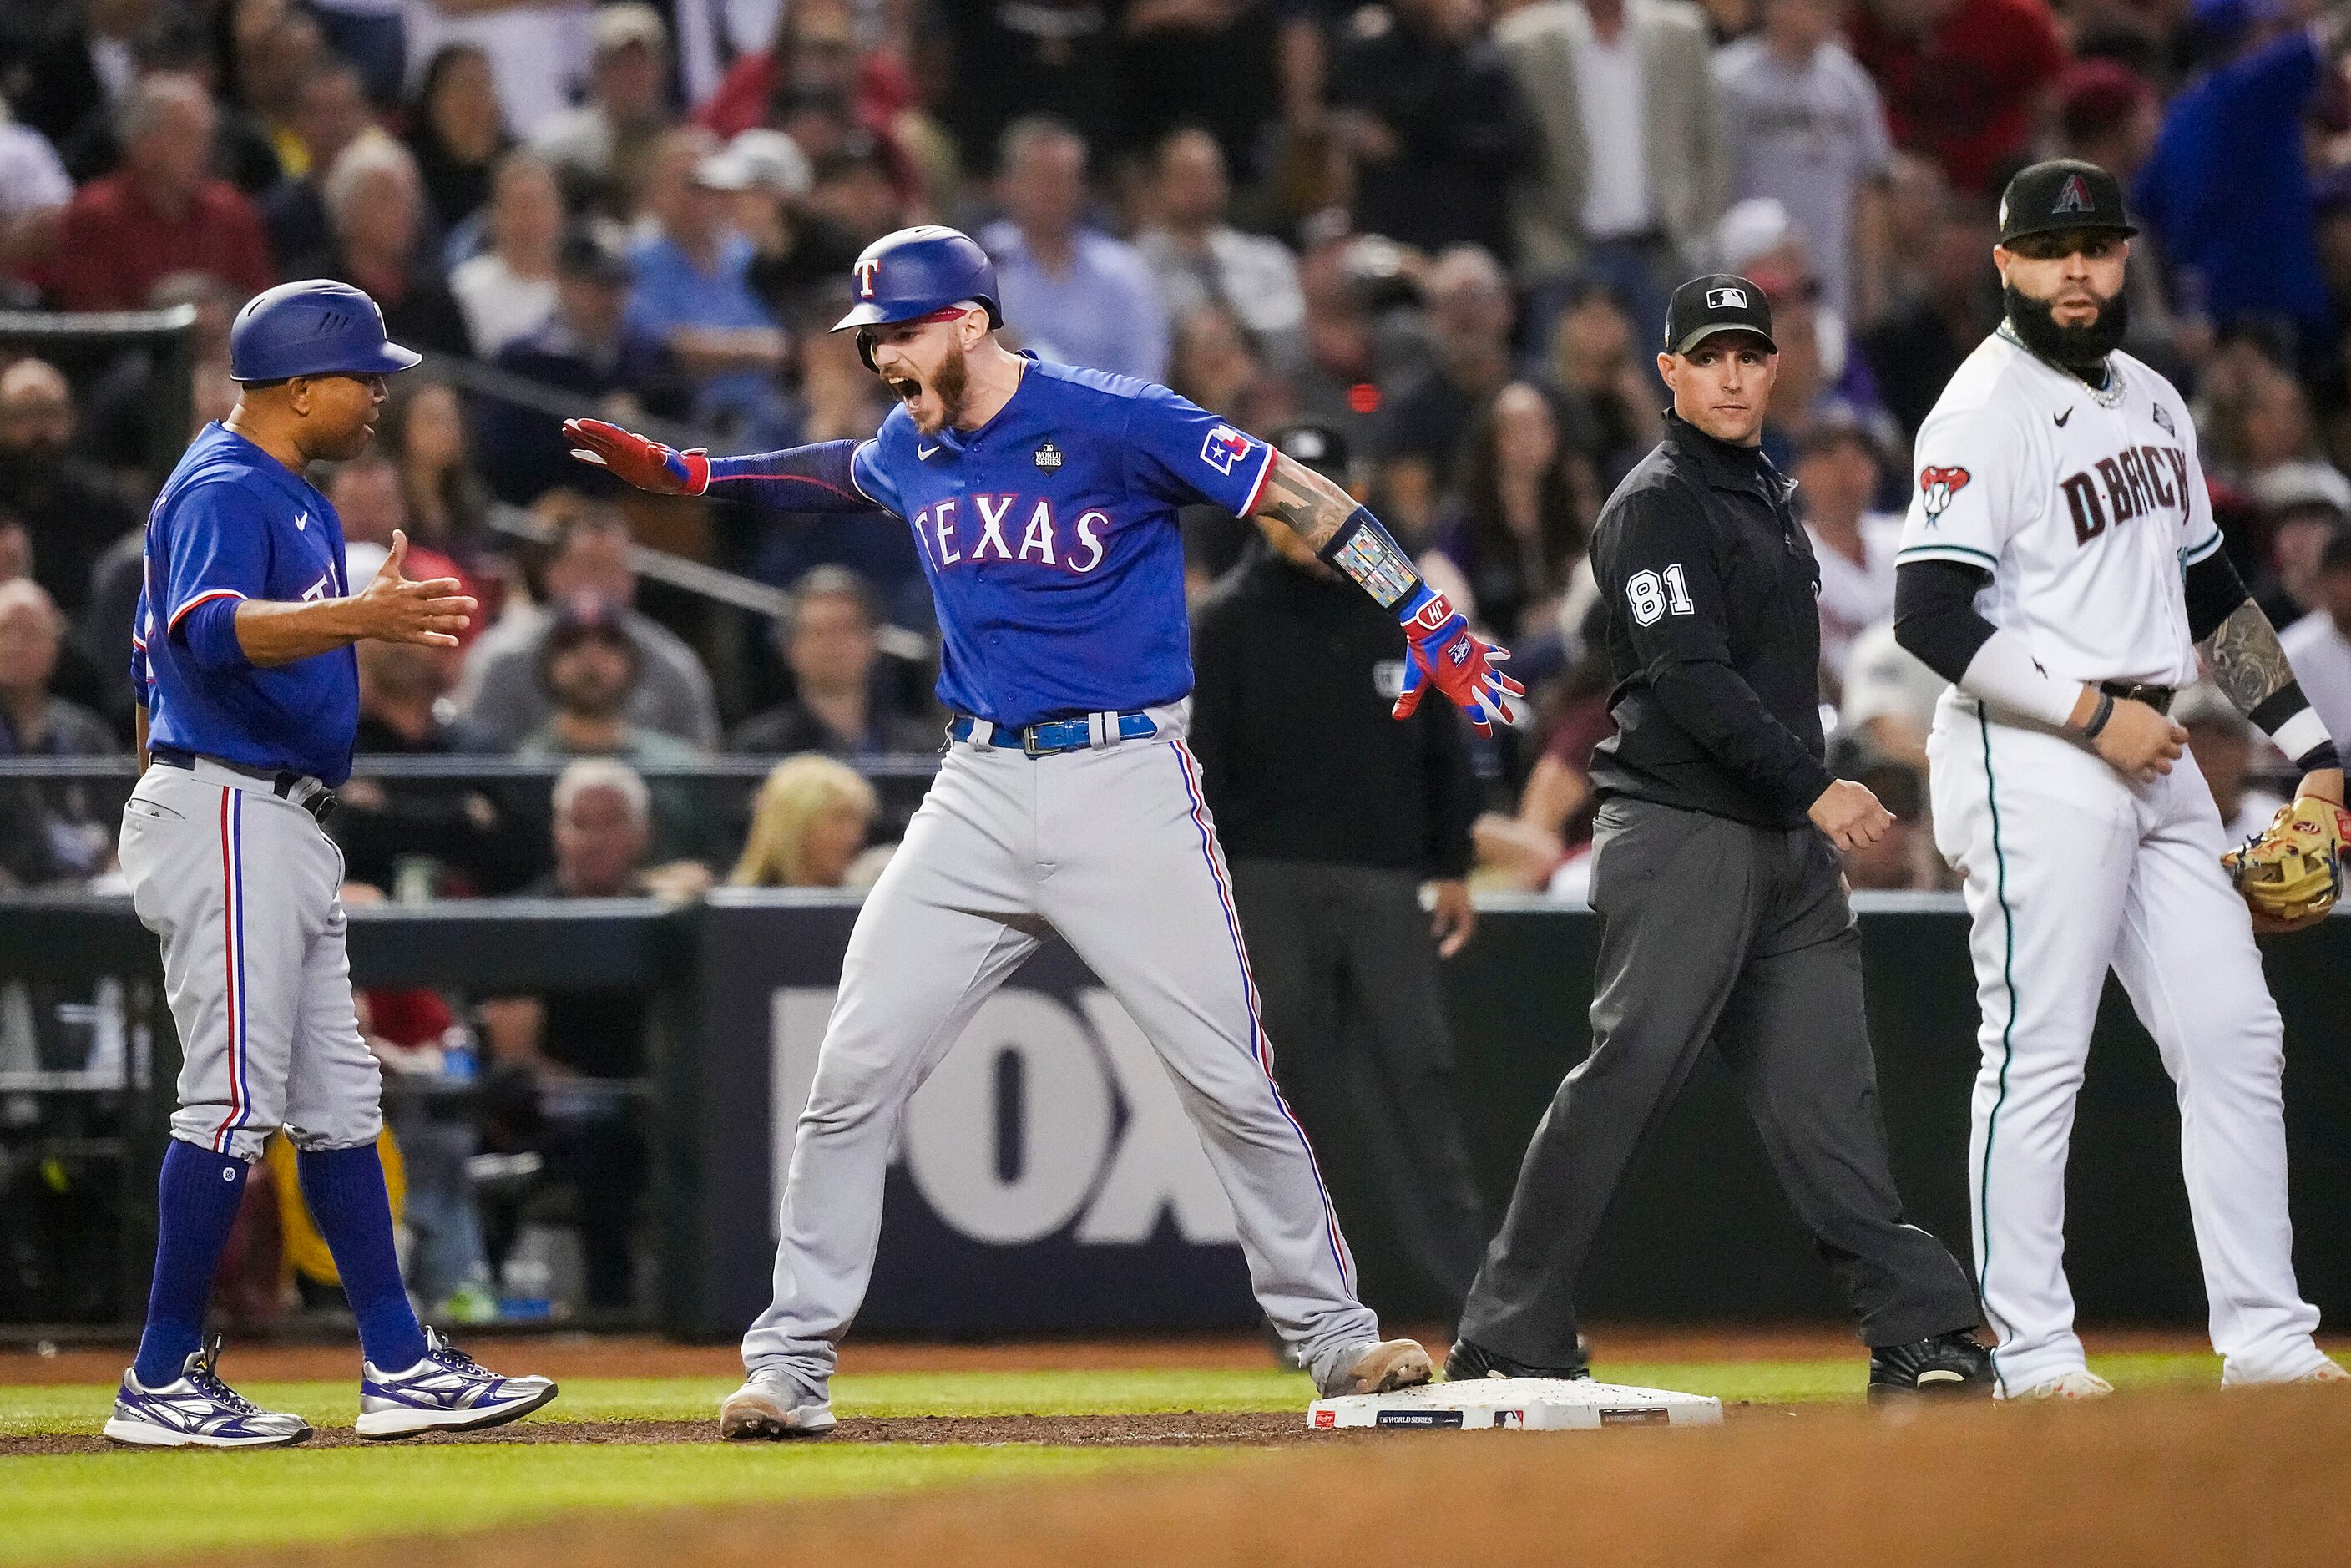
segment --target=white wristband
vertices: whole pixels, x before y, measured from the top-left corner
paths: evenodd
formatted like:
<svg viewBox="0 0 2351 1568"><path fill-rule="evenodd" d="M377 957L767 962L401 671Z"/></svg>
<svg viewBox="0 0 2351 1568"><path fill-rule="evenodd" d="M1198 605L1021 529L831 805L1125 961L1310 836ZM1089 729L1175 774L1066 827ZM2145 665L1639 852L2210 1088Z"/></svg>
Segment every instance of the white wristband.
<svg viewBox="0 0 2351 1568"><path fill-rule="evenodd" d="M2314 707L2304 707L2285 721L2270 737L2288 759L2298 759L2314 748L2333 740L2325 723Z"/></svg>
<svg viewBox="0 0 2351 1568"><path fill-rule="evenodd" d="M2034 661L2022 636L2010 630L1997 630L1980 647L1963 674L1959 685L1972 695L2019 715L2059 727L2066 726L2080 697L2082 684L2053 677Z"/></svg>

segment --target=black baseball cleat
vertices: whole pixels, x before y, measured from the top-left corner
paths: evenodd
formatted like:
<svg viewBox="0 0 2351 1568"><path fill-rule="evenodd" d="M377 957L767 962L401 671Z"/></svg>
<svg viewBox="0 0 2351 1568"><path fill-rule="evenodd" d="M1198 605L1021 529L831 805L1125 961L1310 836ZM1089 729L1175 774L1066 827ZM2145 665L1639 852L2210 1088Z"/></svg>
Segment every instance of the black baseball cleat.
<svg viewBox="0 0 2351 1568"><path fill-rule="evenodd" d="M1455 1341L1445 1362L1445 1378L1447 1383L1491 1378L1522 1378L1572 1380L1590 1380L1589 1365L1581 1360L1572 1364L1554 1366L1539 1365L1516 1360L1463 1339Z"/></svg>
<svg viewBox="0 0 2351 1568"><path fill-rule="evenodd" d="M1995 1375L1990 1351L1967 1330L1873 1350L1868 1391L1871 1399L1919 1396L1947 1398L1989 1397L1993 1394Z"/></svg>

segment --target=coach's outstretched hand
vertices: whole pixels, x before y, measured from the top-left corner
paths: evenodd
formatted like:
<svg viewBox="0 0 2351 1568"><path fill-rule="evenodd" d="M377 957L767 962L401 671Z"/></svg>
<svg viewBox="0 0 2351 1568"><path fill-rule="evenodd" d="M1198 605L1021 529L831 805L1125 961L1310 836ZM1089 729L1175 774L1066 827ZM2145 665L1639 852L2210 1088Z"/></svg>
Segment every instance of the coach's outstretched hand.
<svg viewBox="0 0 2351 1568"><path fill-rule="evenodd" d="M607 468L635 487L659 494L699 496L708 487L711 465L705 451L698 448L682 452L595 418L565 421L563 434L573 444L571 455L580 461Z"/></svg>
<svg viewBox="0 0 2351 1568"><path fill-rule="evenodd" d="M350 601L360 616L360 636L381 641L453 648L458 644L457 633L465 630L478 601L462 592L463 583L448 577L411 582L402 576L409 542L403 530L394 528L389 554L372 580Z"/></svg>
<svg viewBox="0 0 2351 1568"><path fill-rule="evenodd" d="M1453 610L1446 597L1424 585L1413 602L1405 606L1402 622L1408 640L1408 656L1401 691L1393 711L1396 720L1407 719L1416 709L1426 686L1435 686L1457 705L1481 735L1489 735L1492 722L1511 722L1509 697L1525 695L1523 685L1493 667L1510 657L1506 650L1476 635L1462 614Z"/></svg>

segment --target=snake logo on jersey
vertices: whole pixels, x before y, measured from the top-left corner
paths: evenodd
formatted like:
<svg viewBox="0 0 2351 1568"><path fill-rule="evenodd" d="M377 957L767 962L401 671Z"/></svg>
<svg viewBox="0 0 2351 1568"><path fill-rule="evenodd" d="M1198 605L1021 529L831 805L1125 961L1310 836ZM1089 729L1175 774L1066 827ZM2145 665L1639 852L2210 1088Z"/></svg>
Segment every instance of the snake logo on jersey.
<svg viewBox="0 0 2351 1568"><path fill-rule="evenodd" d="M1922 470L1919 480L1923 508L1929 525L1938 521L1949 506L1953 496L1967 486L1970 477L1968 468L1957 466L1929 466Z"/></svg>
<svg viewBox="0 0 2351 1568"><path fill-rule="evenodd" d="M2059 481L2069 508L2077 545L2086 546L2112 523L2118 525L2161 509L2177 509L2186 520L2185 497L2189 482L2187 454L2179 447L2150 445L2127 446Z"/></svg>

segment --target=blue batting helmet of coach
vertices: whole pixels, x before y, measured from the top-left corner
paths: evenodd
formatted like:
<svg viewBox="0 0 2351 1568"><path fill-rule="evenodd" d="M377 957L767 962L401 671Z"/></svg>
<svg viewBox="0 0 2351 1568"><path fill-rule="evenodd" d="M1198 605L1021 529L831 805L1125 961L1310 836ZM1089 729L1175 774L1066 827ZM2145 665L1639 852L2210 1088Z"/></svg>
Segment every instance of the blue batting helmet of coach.
<svg viewBox="0 0 2351 1568"><path fill-rule="evenodd" d="M857 259L852 268L852 308L835 324L834 331L916 319L974 299L985 308L990 328L1002 326L997 271L984 250L963 232L941 225L925 225L899 230L874 241Z"/></svg>
<svg viewBox="0 0 2351 1568"><path fill-rule="evenodd" d="M283 283L255 297L236 315L230 333L231 377L240 383L271 383L298 376L390 374L413 368L422 361L418 353L389 341L381 312L367 293L346 284L324 278Z"/></svg>

